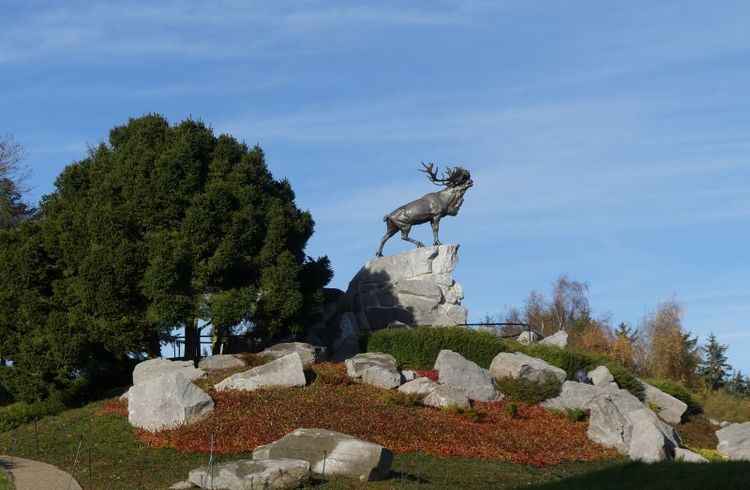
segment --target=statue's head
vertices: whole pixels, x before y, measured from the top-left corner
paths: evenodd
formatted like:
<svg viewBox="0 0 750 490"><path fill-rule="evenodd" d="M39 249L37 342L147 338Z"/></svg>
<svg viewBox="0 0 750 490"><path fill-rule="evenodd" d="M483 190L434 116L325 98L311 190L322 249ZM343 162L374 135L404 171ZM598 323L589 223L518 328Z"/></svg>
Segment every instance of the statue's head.
<svg viewBox="0 0 750 490"><path fill-rule="evenodd" d="M452 188L462 188L467 189L473 186L473 181L468 170L460 166L452 167L448 167L446 171L443 172L442 177L437 178L438 168L434 167L433 163L426 164L422 163L423 169L420 170L427 174L430 181L437 185L443 185Z"/></svg>

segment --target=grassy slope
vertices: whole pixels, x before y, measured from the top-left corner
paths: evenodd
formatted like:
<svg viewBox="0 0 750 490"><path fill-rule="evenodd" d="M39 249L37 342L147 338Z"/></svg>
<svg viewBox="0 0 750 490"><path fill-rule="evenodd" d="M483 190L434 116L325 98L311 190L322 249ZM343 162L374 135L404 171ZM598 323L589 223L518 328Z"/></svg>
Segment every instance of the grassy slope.
<svg viewBox="0 0 750 490"><path fill-rule="evenodd" d="M0 490L11 490L13 487L4 471L0 471Z"/></svg>
<svg viewBox="0 0 750 490"><path fill-rule="evenodd" d="M367 488L415 488L426 489L469 488L539 488L553 490L599 488L644 490L670 488L685 490L712 488L733 489L750 488L750 463L726 463L706 465L664 464L647 466L618 460L605 462L569 464L539 468L500 462L452 458L446 459L417 454L397 455L394 465L394 477L389 481L369 483ZM182 454L170 449L143 448L124 418L113 415L96 415L104 403L98 403L43 419L38 424L38 440L35 435L34 424L25 425L12 432L0 434L0 450L6 453L13 447L13 454L55 464L73 473L85 489L165 489L174 482L185 479L189 470L207 462L205 455ZM364 488L363 484L351 481L333 481L316 488ZM222 456L219 460L234 459L243 455ZM80 444L79 464L73 463ZM89 464L89 447L91 451L91 460Z"/></svg>

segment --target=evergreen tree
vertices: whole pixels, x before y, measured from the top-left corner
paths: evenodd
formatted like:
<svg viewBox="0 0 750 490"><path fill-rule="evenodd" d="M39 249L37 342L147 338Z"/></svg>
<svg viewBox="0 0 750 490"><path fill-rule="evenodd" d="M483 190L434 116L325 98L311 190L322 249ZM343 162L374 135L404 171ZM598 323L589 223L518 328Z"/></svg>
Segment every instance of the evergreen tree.
<svg viewBox="0 0 750 490"><path fill-rule="evenodd" d="M701 349L703 356L698 371L700 376L705 380L707 384L712 390L716 390L724 386L727 377L731 369L727 359L726 353L728 346L720 344L712 332L709 336L707 344Z"/></svg>
<svg viewBox="0 0 750 490"><path fill-rule="evenodd" d="M160 341L177 328L185 328L187 358L200 357L199 329L212 325L219 344L237 323L251 324L253 336L267 340L302 335L306 326L312 324L322 298L322 288L333 275L327 258L311 259L303 252L315 226L310 213L297 208L294 194L288 181L273 179L260 147L250 148L227 135L216 136L203 123L188 120L172 127L159 114L134 119L110 132L109 142L91 150L86 158L67 167L57 179L55 192L43 198L37 219L0 235L0 334L7 333L9 341L2 343L2 356L41 379L46 386L63 386L80 376L81 369L93 359L123 360L130 351L159 355ZM49 358L49 363L34 361Z"/></svg>
<svg viewBox="0 0 750 490"><path fill-rule="evenodd" d="M737 370L727 383L726 387L729 392L735 395L745 397L750 396L750 379L744 376L741 371Z"/></svg>
<svg viewBox="0 0 750 490"><path fill-rule="evenodd" d="M638 333L637 329L634 329L625 322L621 322L615 331L615 335L616 337L625 339L631 343L637 342L638 338Z"/></svg>

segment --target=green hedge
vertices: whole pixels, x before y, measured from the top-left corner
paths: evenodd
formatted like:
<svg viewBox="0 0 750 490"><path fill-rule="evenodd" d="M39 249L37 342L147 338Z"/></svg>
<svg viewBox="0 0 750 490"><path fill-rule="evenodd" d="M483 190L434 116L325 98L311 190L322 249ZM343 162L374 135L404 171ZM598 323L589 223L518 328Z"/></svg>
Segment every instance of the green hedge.
<svg viewBox="0 0 750 490"><path fill-rule="evenodd" d="M678 399L687 405L687 414L691 415L701 413L702 411L702 406L692 395L690 391L680 383L669 380L661 379L646 379L645 381L664 392Z"/></svg>
<svg viewBox="0 0 750 490"><path fill-rule="evenodd" d="M29 403L23 402L19 402L0 408L0 432L4 432L12 430L19 426L33 421L49 415L55 415L66 409L65 404L58 398L51 398L45 401Z"/></svg>
<svg viewBox="0 0 750 490"><path fill-rule="evenodd" d="M432 370L440 350L447 349L456 352L487 369L494 358L498 353L507 351L507 344L500 338L487 332L474 331L463 327L417 327L412 329L398 328L380 330L371 335L368 340L367 347L368 352L382 352L391 354L395 357L402 368L425 370Z"/></svg>
<svg viewBox="0 0 750 490"><path fill-rule="evenodd" d="M522 402L528 404L533 405L558 396L561 391L561 383L557 378L550 376L543 381L537 382L526 379L505 377L496 379L496 387L505 396L505 400L510 401Z"/></svg>
<svg viewBox="0 0 750 490"><path fill-rule="evenodd" d="M493 358L500 352L521 352L544 360L549 363L566 371L568 379L574 379L576 372L580 369L590 370L602 365L606 365L621 388L628 390L640 399L644 400L644 388L634 375L621 365L604 357L541 344L523 345L514 341L504 340L490 333L473 330L463 327L419 327L411 329L400 328L379 330L368 338L367 351L388 353L394 356L402 367L413 369L432 369L440 350L445 349L455 351L484 368L488 368Z"/></svg>

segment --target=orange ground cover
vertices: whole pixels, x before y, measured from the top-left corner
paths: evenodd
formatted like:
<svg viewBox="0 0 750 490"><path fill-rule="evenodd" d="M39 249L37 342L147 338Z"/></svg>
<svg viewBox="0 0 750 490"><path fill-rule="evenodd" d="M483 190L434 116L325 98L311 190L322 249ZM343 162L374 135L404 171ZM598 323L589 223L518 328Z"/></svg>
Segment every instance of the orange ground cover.
<svg viewBox="0 0 750 490"><path fill-rule="evenodd" d="M324 384L319 380L304 388L265 390L250 392L210 392L216 403L214 413L205 420L182 428L153 433L138 430L137 435L144 442L155 447L172 447L183 452L209 452L212 433L214 435L214 452L226 454L252 451L257 446L271 442L300 427L316 427L338 431L380 444L398 453L421 452L443 457L447 456L494 459L541 466L576 461L587 461L614 457L616 453L590 442L586 436L587 423L574 423L561 416L535 406L520 405L514 419L505 411L505 402L477 403L474 407L481 417L478 423L460 414L437 409L397 404L384 395L385 391L366 385ZM110 413L123 413L114 406L107 406Z"/></svg>

